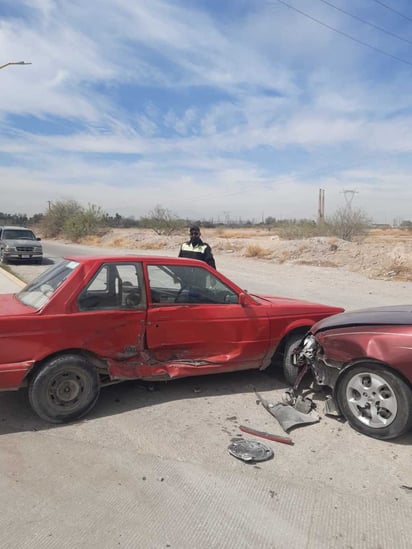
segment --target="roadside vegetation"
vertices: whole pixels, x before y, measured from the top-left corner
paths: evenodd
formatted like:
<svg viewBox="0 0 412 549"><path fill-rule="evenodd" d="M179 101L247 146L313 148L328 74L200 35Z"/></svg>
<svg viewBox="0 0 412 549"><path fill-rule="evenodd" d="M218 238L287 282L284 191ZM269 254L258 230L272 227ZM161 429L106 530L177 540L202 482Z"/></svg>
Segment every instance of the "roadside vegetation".
<svg viewBox="0 0 412 549"><path fill-rule="evenodd" d="M196 222L206 229L215 229L218 238L247 238L262 230L283 240L302 240L315 237L335 237L349 242L362 240L370 231L373 226L371 221L364 210L346 207L338 209L335 213L318 223L310 219L278 219L274 217L267 217L264 221L257 223L249 220L236 223L232 221L221 223L210 221L180 218L168 209L158 204L147 214L137 219L133 216L125 217L117 213L112 216L103 211L99 206L92 204L84 206L75 200L62 200L50 202L47 212L36 214L30 218L24 214L10 214L0 213L0 224L20 225L34 227L46 238L62 238L77 242L95 237L99 238L112 229L126 229L130 228L149 229L156 235L167 237L184 232L191 223ZM251 246L247 251L249 257L264 257L267 251ZM408 233L412 231L412 221L405 220L400 223L399 230Z"/></svg>

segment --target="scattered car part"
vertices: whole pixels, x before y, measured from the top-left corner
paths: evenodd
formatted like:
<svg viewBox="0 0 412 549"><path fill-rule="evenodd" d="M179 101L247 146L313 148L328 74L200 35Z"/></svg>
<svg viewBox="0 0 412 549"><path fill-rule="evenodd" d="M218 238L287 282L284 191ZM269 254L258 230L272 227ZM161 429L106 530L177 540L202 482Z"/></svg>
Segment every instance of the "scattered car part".
<svg viewBox="0 0 412 549"><path fill-rule="evenodd" d="M241 431L258 437L264 438L268 440L285 444L292 445L294 444L291 438L266 432L260 431L244 425L240 425L239 428Z"/></svg>
<svg viewBox="0 0 412 549"><path fill-rule="evenodd" d="M324 404L324 411L325 415L337 417L341 417L342 415L341 411L340 411L335 399L331 396L329 396L326 400Z"/></svg>
<svg viewBox="0 0 412 549"><path fill-rule="evenodd" d="M270 409L270 413L275 417L285 432L287 432L295 427L300 425L311 424L316 423L320 421L320 417L314 413L307 414L300 412L293 407L289 405L282 403L278 403L273 405Z"/></svg>
<svg viewBox="0 0 412 549"><path fill-rule="evenodd" d="M272 449L257 441L241 439L231 443L228 448L229 453L236 458L246 462L259 462L268 460L272 458L274 454Z"/></svg>
<svg viewBox="0 0 412 549"><path fill-rule="evenodd" d="M310 414L311 410L315 408L315 405L311 397L306 396L298 395L293 406L296 410L305 414Z"/></svg>
<svg viewBox="0 0 412 549"><path fill-rule="evenodd" d="M297 410L288 404L282 403L270 404L266 399L262 398L260 394L256 392L258 399L264 408L274 417L275 417L286 433L291 429L299 425L318 423L320 419L318 415L312 413L308 415Z"/></svg>

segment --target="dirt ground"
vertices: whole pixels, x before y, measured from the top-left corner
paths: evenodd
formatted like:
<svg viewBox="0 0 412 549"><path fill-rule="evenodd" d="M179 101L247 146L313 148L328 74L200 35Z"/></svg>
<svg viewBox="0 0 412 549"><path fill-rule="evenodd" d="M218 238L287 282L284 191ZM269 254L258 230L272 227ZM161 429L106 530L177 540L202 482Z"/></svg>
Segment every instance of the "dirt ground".
<svg viewBox="0 0 412 549"><path fill-rule="evenodd" d="M254 228L234 229L220 227L216 229L202 229L202 239L209 243L214 251L220 255L231 255L268 261L278 264L289 264L336 268L360 273L370 278L389 280L412 280L412 232L394 229L382 230L371 230L364 240L349 242L333 237L316 237L299 240L282 240L275 233L265 229ZM175 251L179 249L179 245L188 237L186 232L169 236L155 234L153 230L137 229L113 229L100 239L94 237L84 240L84 244L99 246L145 250L149 253L154 250Z"/></svg>

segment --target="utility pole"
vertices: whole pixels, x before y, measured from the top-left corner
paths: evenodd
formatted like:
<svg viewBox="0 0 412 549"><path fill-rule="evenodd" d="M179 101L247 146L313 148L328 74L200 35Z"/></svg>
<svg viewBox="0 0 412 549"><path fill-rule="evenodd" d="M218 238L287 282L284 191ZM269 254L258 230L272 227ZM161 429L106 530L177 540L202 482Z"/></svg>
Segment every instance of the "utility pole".
<svg viewBox="0 0 412 549"><path fill-rule="evenodd" d="M319 189L318 206L318 213L317 224L319 225L323 224L324 220L324 216L325 196L325 190L323 189Z"/></svg>

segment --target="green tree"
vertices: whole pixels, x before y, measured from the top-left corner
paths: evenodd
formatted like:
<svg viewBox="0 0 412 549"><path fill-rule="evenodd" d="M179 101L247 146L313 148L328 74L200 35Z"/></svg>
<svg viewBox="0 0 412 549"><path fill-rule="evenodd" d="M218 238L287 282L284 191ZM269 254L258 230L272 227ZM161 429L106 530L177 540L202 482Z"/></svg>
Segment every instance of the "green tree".
<svg viewBox="0 0 412 549"><path fill-rule="evenodd" d="M105 224L105 214L101 208L93 204L89 204L87 209L83 209L74 215L66 219L63 229L64 235L74 241L77 241L87 236L94 235L99 235L104 232Z"/></svg>
<svg viewBox="0 0 412 549"><path fill-rule="evenodd" d="M66 223L69 219L74 217L82 211L82 207L80 203L74 200L64 200L51 203L49 209L45 214L42 221L42 228L45 237L55 237L64 233L64 228Z"/></svg>

